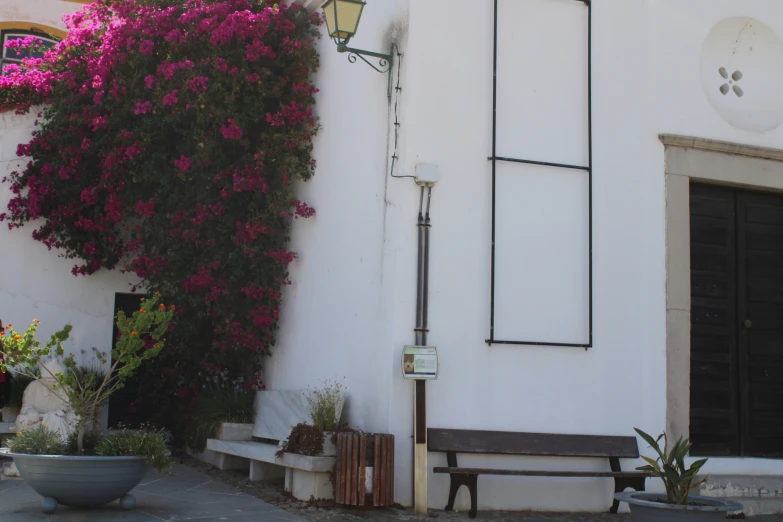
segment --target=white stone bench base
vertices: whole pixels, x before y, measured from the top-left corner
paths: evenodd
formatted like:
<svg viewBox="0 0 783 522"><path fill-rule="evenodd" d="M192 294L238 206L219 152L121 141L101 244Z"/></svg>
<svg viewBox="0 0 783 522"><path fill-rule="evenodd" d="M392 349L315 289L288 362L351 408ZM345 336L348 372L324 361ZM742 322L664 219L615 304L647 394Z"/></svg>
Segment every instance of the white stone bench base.
<svg viewBox="0 0 783 522"><path fill-rule="evenodd" d="M249 460L242 458L206 449L203 452L197 453L188 450L188 452L191 456L216 468L222 470L248 470L250 466Z"/></svg>
<svg viewBox="0 0 783 522"><path fill-rule="evenodd" d="M207 451L223 457L230 457L244 461L249 469L249 480L256 481L285 477L285 489L297 499L307 501L313 499L334 499L334 494L330 476L336 461L336 457L315 457L286 453L280 459L275 455L279 448L273 444L250 441L232 441L209 439L207 443Z"/></svg>

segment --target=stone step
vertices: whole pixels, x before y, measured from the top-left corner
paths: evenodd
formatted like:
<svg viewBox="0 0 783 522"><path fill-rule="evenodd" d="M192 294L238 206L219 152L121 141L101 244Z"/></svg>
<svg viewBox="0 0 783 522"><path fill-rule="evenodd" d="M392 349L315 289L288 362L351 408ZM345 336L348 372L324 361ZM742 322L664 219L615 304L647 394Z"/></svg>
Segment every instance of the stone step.
<svg viewBox="0 0 783 522"><path fill-rule="evenodd" d="M748 517L764 515L779 515L783 514L783 498L765 497L737 497L735 498L727 497L727 500L731 500L739 502L743 505L743 514Z"/></svg>
<svg viewBox="0 0 783 522"><path fill-rule="evenodd" d="M707 477L707 481L700 486L699 495L718 498L777 498L783 500L783 476L733 475L712 475Z"/></svg>
<svg viewBox="0 0 783 522"><path fill-rule="evenodd" d="M711 475L701 487L698 494L705 497L722 498L742 503L744 507L743 512L745 516L768 515L783 514L783 476L759 475Z"/></svg>

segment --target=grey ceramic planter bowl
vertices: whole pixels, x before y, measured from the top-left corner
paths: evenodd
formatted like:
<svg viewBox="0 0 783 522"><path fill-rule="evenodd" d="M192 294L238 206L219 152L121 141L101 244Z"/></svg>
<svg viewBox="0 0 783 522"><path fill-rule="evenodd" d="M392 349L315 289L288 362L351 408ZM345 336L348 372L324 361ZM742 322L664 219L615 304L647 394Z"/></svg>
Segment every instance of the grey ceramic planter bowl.
<svg viewBox="0 0 783 522"><path fill-rule="evenodd" d="M77 507L93 507L103 505L121 498L121 506L126 509L132 508L136 500L127 494L140 483L146 471L146 462L140 457L45 456L8 453L13 459L22 478L39 494L45 498L43 508L45 512L52 512L60 504Z"/></svg>
<svg viewBox="0 0 783 522"><path fill-rule="evenodd" d="M691 500L699 502L703 506L682 506L666 504L658 501L666 499L666 495L658 493L627 492L614 494L616 499L629 504L634 522L713 522L723 521L728 513L743 510L743 505L733 501L696 496L689 496Z"/></svg>

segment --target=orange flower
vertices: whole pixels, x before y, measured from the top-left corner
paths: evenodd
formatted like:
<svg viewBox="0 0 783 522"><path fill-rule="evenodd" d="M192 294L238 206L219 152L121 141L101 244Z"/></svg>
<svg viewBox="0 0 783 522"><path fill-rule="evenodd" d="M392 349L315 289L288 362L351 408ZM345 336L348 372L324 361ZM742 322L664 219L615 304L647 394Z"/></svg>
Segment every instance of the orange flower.
<svg viewBox="0 0 783 522"><path fill-rule="evenodd" d="M160 303L159 308L161 311L165 311L166 310L166 306L163 304L161 304Z"/></svg>
<svg viewBox="0 0 783 522"><path fill-rule="evenodd" d="M177 309L176 308L175 305L172 305L168 308L173 311Z"/></svg>
<svg viewBox="0 0 783 522"><path fill-rule="evenodd" d="M40 320L36 318L37 319L32 320L37 324L41 323L40 322Z"/></svg>
<svg viewBox="0 0 783 522"><path fill-rule="evenodd" d="M13 324L10 323L6 325L5 328L9 328L13 327Z"/></svg>
<svg viewBox="0 0 783 522"><path fill-rule="evenodd" d="M147 310L143 308L141 308L140 311L141 315L142 314L146 313Z"/></svg>
<svg viewBox="0 0 783 522"><path fill-rule="evenodd" d="M138 336L138 332L134 331L133 331L129 334L132 336Z"/></svg>
<svg viewBox="0 0 783 522"><path fill-rule="evenodd" d="M21 335L18 335L18 334L13 337L14 340L19 340L21 339Z"/></svg>

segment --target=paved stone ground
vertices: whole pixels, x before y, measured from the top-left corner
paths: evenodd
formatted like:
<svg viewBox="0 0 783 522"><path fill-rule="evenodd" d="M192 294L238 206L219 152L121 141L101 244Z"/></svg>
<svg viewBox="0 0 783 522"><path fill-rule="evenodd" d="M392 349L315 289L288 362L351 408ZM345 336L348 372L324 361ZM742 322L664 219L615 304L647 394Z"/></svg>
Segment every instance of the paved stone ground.
<svg viewBox="0 0 783 522"><path fill-rule="evenodd" d="M434 509L427 515L415 515L401 507L385 509L364 509L350 508L329 502L302 502L294 499L284 492L282 481L271 481L255 483L248 481L247 471L221 471L204 463L189 457L179 459L182 464L195 468L214 480L230 485L242 492L262 499L295 515L301 519L310 522L409 522L421 521L466 522L470 521L466 512L448 513ZM632 522L629 514L611 515L607 513L598 514L519 512L485 512L479 511L476 519L494 522ZM783 522L783 515L754 517L748 519L754 522Z"/></svg>
<svg viewBox="0 0 783 522"><path fill-rule="evenodd" d="M280 481L253 483L248 481L246 472L219 471L193 459L182 457L169 476L157 475L152 471L133 493L137 499L137 507L130 512L121 511L116 502L98 509L86 510L60 506L54 515L45 515L40 510L41 498L21 479L0 479L0 522L171 522L178 521L218 522L415 522L420 521L469 522L468 513L448 513L433 511L426 515L417 516L402 508L377 509L350 509L330 503L312 503L296 501L284 492ZM587 514L565 514L480 512L476 520L499 522L630 522L629 515ZM753 522L783 522L783 516L753 517Z"/></svg>
<svg viewBox="0 0 783 522"><path fill-rule="evenodd" d="M137 499L136 509L129 511L121 511L117 501L99 509L84 510L62 506L52 515L44 515L40 509L41 498L21 479L9 479L0 481L0 522L152 522L187 521L210 522L306 522L302 518L240 491L228 484L218 482L188 466L176 465L171 475L163 476L151 472L133 492Z"/></svg>

